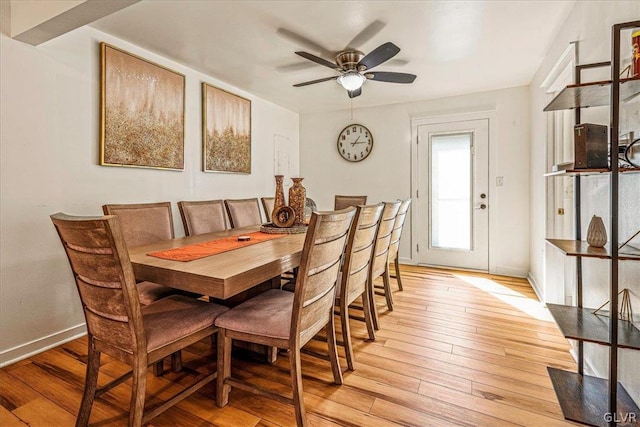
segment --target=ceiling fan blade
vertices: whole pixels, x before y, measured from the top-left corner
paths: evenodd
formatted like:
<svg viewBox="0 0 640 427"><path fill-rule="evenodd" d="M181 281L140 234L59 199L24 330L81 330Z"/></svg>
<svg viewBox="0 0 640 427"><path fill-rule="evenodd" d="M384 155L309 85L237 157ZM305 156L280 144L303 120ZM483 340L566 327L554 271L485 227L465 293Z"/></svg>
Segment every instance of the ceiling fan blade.
<svg viewBox="0 0 640 427"><path fill-rule="evenodd" d="M325 47L306 37L284 28L278 28L277 33L281 36L288 39L298 45L300 45L312 51L324 56L333 57L335 54L335 52L329 50L325 48Z"/></svg>
<svg viewBox="0 0 640 427"><path fill-rule="evenodd" d="M346 45L345 50L356 49L364 44L377 34L387 25L383 21L375 20L361 31Z"/></svg>
<svg viewBox="0 0 640 427"><path fill-rule="evenodd" d="M404 84L413 83L417 76L412 74L405 73L389 72L372 72L370 73L366 73L365 76L368 79L378 81L396 83L402 83Z"/></svg>
<svg viewBox="0 0 640 427"><path fill-rule="evenodd" d="M348 93L349 98L354 98L361 95L362 91L362 88L359 88L353 91L347 91Z"/></svg>
<svg viewBox="0 0 640 427"><path fill-rule="evenodd" d="M332 77L328 77L314 80L296 84L292 85L295 87L300 87L309 85L326 81L338 79L338 76L334 76Z"/></svg>
<svg viewBox="0 0 640 427"><path fill-rule="evenodd" d="M324 59L309 53L302 51L296 51L295 53L300 56L316 63L327 67L333 69L338 69L339 67L335 64L328 61Z"/></svg>
<svg viewBox="0 0 640 427"><path fill-rule="evenodd" d="M364 66L367 70L372 68L390 59L397 54L400 50L400 48L390 42L388 42L381 45L372 51L363 58L358 64L358 66Z"/></svg>

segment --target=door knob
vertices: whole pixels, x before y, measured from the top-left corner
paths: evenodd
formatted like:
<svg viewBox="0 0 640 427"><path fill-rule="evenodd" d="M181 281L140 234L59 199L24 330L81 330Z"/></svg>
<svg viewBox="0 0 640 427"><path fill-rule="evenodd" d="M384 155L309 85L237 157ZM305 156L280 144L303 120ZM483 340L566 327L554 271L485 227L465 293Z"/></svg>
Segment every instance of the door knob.
<svg viewBox="0 0 640 427"><path fill-rule="evenodd" d="M481 199L485 199L487 197L485 193L481 193L480 196Z"/></svg>
<svg viewBox="0 0 640 427"><path fill-rule="evenodd" d="M487 208L487 205L483 203L482 203L474 209L478 210L481 209L483 210Z"/></svg>

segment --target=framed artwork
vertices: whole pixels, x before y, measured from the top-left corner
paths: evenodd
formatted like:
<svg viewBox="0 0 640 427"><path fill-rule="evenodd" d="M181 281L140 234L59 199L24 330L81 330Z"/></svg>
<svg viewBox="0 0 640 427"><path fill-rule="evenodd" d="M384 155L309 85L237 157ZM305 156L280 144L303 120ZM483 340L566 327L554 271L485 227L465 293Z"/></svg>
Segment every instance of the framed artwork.
<svg viewBox="0 0 640 427"><path fill-rule="evenodd" d="M180 170L184 170L184 122L185 100L185 76L109 45L103 42L101 46L101 116L100 139L100 165L154 168Z"/></svg>
<svg viewBox="0 0 640 427"><path fill-rule="evenodd" d="M208 172L251 173L251 101L207 84L202 83L203 99L203 171Z"/></svg>

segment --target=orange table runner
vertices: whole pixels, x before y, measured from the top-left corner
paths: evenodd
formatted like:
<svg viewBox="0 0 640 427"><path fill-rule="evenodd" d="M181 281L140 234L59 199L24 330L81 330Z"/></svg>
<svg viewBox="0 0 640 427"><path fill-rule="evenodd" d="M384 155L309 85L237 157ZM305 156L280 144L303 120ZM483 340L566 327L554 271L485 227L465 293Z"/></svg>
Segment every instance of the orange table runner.
<svg viewBox="0 0 640 427"><path fill-rule="evenodd" d="M238 241L238 236L232 236L206 242L186 246L167 250L148 253L148 255L164 259L180 261L186 262L210 256L239 248L282 237L287 234L269 234L258 231L245 234L241 236L249 236L252 238L247 241Z"/></svg>

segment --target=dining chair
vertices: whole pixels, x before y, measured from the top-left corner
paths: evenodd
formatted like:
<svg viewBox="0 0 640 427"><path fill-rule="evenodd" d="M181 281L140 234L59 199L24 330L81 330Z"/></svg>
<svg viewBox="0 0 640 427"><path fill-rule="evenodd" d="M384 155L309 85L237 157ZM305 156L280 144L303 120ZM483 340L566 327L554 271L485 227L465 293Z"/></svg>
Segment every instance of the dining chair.
<svg viewBox="0 0 640 427"><path fill-rule="evenodd" d="M209 200L207 201L179 201L178 206L181 216L186 236L189 236L227 230L224 205L222 200Z"/></svg>
<svg viewBox="0 0 640 427"><path fill-rule="evenodd" d="M367 196L355 196L335 195L334 206L334 210L340 210L348 207L361 205L365 205L367 201Z"/></svg>
<svg viewBox="0 0 640 427"><path fill-rule="evenodd" d="M75 426L87 426L95 399L132 377L128 425L138 427L215 379L216 372L207 375L155 408L145 413L144 408L148 366L179 350L217 333L214 323L216 318L229 309L219 305L183 296L175 295L164 298L145 306L140 305L133 271L118 217L109 215L104 217L77 217L58 213L51 216L67 256L81 300L87 327L88 341L88 356L84 392ZM133 370L98 388L98 377L102 352L130 366Z"/></svg>
<svg viewBox="0 0 640 427"><path fill-rule="evenodd" d="M395 220L390 242L387 265L383 278L384 281L390 282L389 263L393 262L395 271L395 277L400 291L402 291L403 287L401 279L398 259L399 245L402 234L403 227L411 202L411 198L406 198L408 199L402 200ZM388 285L385 286L390 289Z"/></svg>
<svg viewBox="0 0 640 427"><path fill-rule="evenodd" d="M224 202L230 222L231 228L240 228L254 225L258 225L262 223L262 220L259 203L257 198L252 198L250 199L230 199L224 200Z"/></svg>
<svg viewBox="0 0 640 427"><path fill-rule="evenodd" d="M345 349L348 370L355 370L354 358L349 321L349 306L359 298L361 298L364 319L370 340L375 340L375 333L370 302L368 294L368 283L369 269L372 259L374 244L384 206L383 202L375 205L363 206L358 206L349 234L343 263L337 287L336 304L339 308L342 330L342 343Z"/></svg>
<svg viewBox="0 0 640 427"><path fill-rule="evenodd" d="M157 203L129 204L106 204L102 206L104 215L114 215L118 217L126 247L131 248L174 238L174 230L171 206L170 202L159 202ZM139 300L142 305L148 305L156 301L171 295L184 295L197 298L201 295L189 293L148 281L137 282ZM177 373L181 368L181 355L178 351L171 359L172 370ZM155 368L155 375L160 376L163 371L163 364L161 359Z"/></svg>
<svg viewBox="0 0 640 427"><path fill-rule="evenodd" d="M266 222L272 222L272 213L274 209L275 201L275 197L262 197L261 200L265 215Z"/></svg>
<svg viewBox="0 0 640 427"><path fill-rule="evenodd" d="M384 207L375 243L373 257L370 267L369 280L368 286L374 329L379 330L379 323L376 302L375 304L376 286L374 283L375 279L384 275L388 260L388 253L396 217L402 201L396 201L394 202L384 202ZM387 281L382 293L386 298L387 306L389 311L393 311L393 302L391 292Z"/></svg>
<svg viewBox="0 0 640 427"><path fill-rule="evenodd" d="M334 326L334 305L336 284L349 231L356 210L352 208L342 211L317 213L312 214L302 251L296 287L293 293L277 289L271 289L233 308L216 319L216 325L219 329L218 342L218 373L216 402L219 407L226 406L231 387L270 397L276 400L294 405L297 426L307 425L304 405L300 349L323 328L326 334L333 377L336 384L342 384L342 373L339 365ZM293 398L283 396L231 377L231 345L233 339L241 340L289 350L290 372L293 391Z"/></svg>

